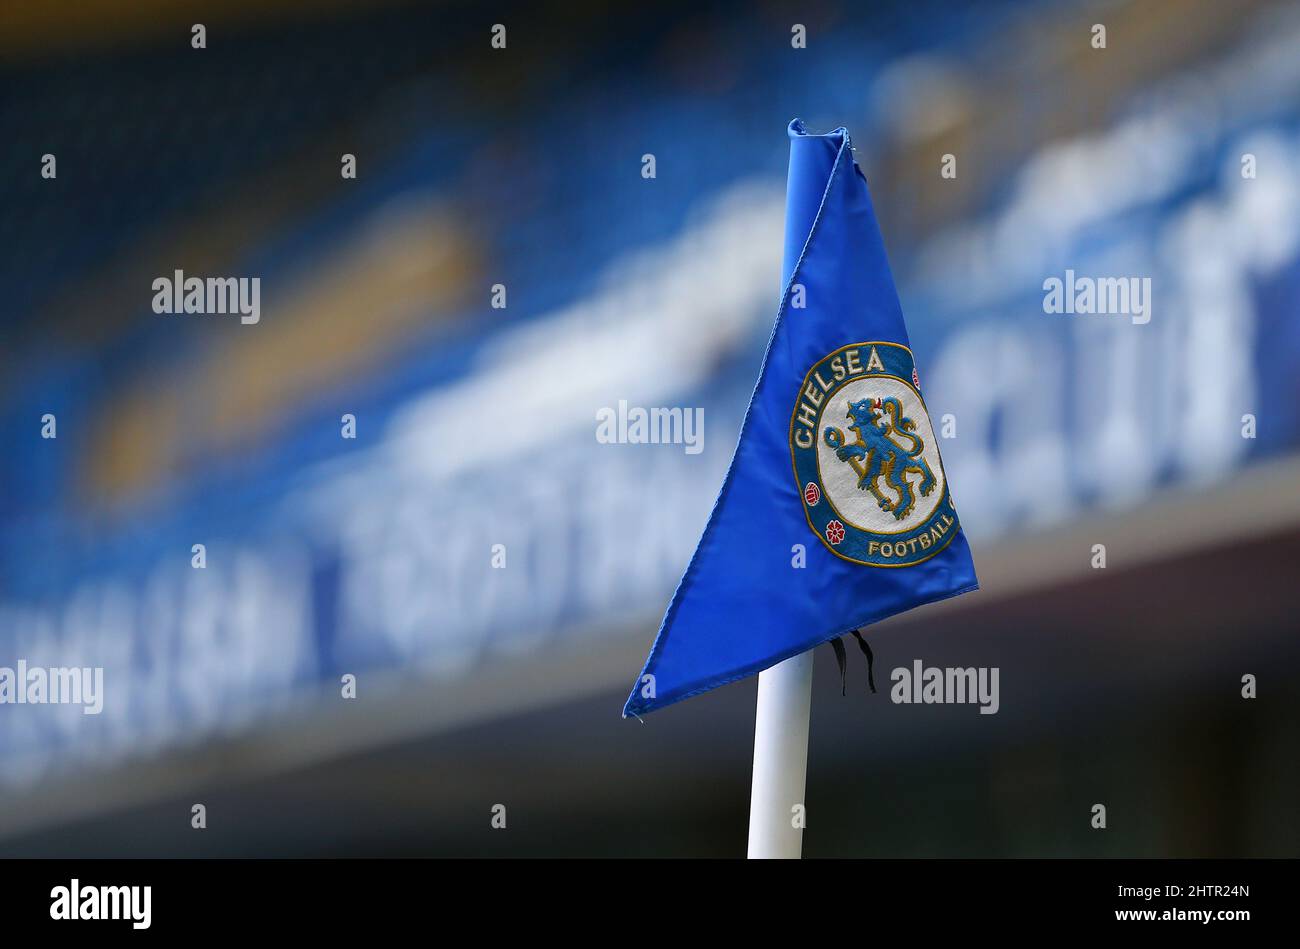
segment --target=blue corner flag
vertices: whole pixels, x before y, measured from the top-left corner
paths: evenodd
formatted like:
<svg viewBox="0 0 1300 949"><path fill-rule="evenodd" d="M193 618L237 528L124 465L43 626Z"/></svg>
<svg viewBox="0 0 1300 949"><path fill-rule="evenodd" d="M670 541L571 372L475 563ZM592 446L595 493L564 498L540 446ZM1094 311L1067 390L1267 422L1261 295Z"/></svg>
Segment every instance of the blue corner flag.
<svg viewBox="0 0 1300 949"><path fill-rule="evenodd" d="M753 674L884 617L978 588L969 546L961 529L919 383L901 310L864 176L856 164L846 128L814 136L797 120L791 123L782 302L730 467L688 568L675 591L641 674L624 708L624 716L647 712Z"/></svg>

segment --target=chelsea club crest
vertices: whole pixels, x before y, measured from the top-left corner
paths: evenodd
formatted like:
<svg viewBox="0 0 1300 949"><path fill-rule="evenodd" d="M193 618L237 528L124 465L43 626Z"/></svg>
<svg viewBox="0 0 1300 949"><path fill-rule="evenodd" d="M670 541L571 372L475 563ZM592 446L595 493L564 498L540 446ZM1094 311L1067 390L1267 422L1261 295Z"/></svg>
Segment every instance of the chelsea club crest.
<svg viewBox="0 0 1300 949"><path fill-rule="evenodd" d="M865 342L848 345L825 356L810 369L799 391L791 418L790 441L794 474L809 525L833 554L851 562L883 567L905 567L925 561L945 549L959 529L930 420L923 401L911 351L902 345L886 342Z"/></svg>

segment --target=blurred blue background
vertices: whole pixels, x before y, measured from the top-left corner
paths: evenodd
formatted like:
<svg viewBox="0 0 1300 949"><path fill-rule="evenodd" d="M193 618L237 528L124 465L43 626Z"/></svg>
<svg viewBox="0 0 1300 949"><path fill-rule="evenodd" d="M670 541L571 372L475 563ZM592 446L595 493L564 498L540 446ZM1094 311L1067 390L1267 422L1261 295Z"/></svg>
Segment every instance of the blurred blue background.
<svg viewBox="0 0 1300 949"><path fill-rule="evenodd" d="M984 585L981 594L881 625L877 662L1000 666L1003 711L891 706L887 694L840 697L828 656L819 661L805 851L811 855L1295 855L1298 849L1295 669L1300 526L1300 7L1260 2L663 4L614 12L599 4L150 3L33 5L0 13L0 188L0 439L0 664L103 666L105 709L0 705L0 854L739 854L744 834L753 680L634 723L617 714L724 474L778 302L787 121L850 129L880 217L932 416L956 426L941 448ZM151 280L174 272L261 277L262 320L155 315ZM1043 280L1066 273L1151 278L1151 321L1045 314ZM705 447L599 444L595 413L617 404L704 407ZM1095 801L1118 815L1103 835L1087 825ZM488 827L495 802L517 814L504 834ZM210 830L190 830L191 803L209 805ZM1261 676L1260 698L1240 698L1243 674ZM207 49L191 48L191 24L207 26ZM340 697L341 676L357 676L357 699ZM342 155L356 155L356 179L340 176Z"/></svg>

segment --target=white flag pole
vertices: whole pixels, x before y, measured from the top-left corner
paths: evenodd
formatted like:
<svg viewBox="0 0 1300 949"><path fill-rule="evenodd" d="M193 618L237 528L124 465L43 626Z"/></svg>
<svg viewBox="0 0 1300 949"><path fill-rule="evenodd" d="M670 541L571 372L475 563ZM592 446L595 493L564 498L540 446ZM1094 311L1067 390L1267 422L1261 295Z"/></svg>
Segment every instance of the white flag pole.
<svg viewBox="0 0 1300 949"><path fill-rule="evenodd" d="M801 858L813 660L813 651L809 650L759 673L748 847L748 858Z"/></svg>

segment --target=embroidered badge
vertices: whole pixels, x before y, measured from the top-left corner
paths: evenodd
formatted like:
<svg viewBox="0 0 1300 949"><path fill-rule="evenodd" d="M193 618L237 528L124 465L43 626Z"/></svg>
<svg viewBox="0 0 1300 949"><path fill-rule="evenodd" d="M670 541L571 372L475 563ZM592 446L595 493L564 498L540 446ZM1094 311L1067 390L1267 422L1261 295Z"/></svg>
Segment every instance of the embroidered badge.
<svg viewBox="0 0 1300 949"><path fill-rule="evenodd" d="M948 490L932 426L920 393L912 352L902 345L885 342L866 342L847 345L826 356L810 369L798 393L791 421L790 442L794 474L809 525L832 553L843 559L872 566L899 567L914 565L935 556L948 545L959 526Z"/></svg>

